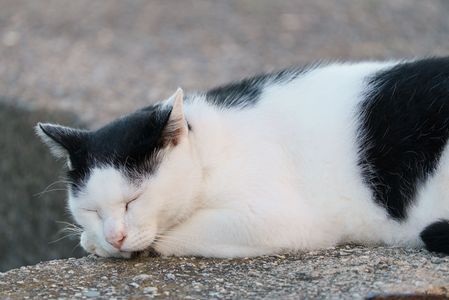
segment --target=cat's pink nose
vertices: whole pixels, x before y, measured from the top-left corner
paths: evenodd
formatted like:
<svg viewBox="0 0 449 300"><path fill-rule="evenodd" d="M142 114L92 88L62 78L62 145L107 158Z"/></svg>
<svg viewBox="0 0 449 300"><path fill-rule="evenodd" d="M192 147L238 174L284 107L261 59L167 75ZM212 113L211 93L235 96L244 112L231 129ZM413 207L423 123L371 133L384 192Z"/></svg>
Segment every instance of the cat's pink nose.
<svg viewBox="0 0 449 300"><path fill-rule="evenodd" d="M112 239L107 239L108 242L114 247L118 249L120 249L121 248L126 237L126 235L122 233L121 233L117 236L116 236Z"/></svg>

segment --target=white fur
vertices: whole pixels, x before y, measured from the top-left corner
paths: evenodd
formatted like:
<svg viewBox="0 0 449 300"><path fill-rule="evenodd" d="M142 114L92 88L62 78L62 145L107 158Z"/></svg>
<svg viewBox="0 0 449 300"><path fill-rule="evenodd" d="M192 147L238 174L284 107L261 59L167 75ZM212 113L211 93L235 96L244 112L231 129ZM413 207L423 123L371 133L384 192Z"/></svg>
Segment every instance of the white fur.
<svg viewBox="0 0 449 300"><path fill-rule="evenodd" d="M200 94L184 105L185 118L192 127L192 131L184 132L179 144L166 152L157 173L147 178L142 186L134 187L125 180L118 169L108 168L96 169L91 176L85 190L76 197L70 195L70 208L76 219L86 230L81 239L82 246L88 251L103 256L128 256L129 252L141 250L151 246L164 255L199 255L217 257L249 256L298 250L328 247L347 242L357 242L366 244L381 243L405 246L422 246L418 235L426 225L440 218L449 216L449 155L446 149L436 173L419 191L417 202L410 211L406 222L400 223L390 218L385 210L373 201L371 191L362 181L361 171L357 163L357 106L367 91L365 81L367 77L393 63L334 64L313 70L292 81L267 87L255 108L240 109L221 109L207 103ZM125 230L126 238L120 251L111 246L106 240L121 230ZM124 204L136 194L140 195L126 213ZM101 218L95 213L84 209L97 210Z"/></svg>

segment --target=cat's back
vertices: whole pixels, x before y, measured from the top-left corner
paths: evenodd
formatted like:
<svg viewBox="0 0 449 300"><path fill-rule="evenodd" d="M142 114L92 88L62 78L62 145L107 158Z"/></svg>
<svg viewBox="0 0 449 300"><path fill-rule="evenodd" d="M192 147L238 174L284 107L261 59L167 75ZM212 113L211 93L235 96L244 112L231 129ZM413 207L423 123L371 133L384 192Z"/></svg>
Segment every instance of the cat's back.
<svg viewBox="0 0 449 300"><path fill-rule="evenodd" d="M267 107L277 105L284 108L279 121L285 126L294 127L289 139L285 139L295 151L298 170L301 174L301 186L310 195L314 195L313 201L319 201L332 207L332 201L336 201L335 208L342 208L364 217L352 217L352 228L367 240L369 235L383 227L391 236L383 238L393 242L411 240L426 226L440 219L447 219L449 215L448 185L449 181L449 156L447 144L449 136L449 58L430 58L421 60L392 63L366 63L351 65L333 65L314 70L300 78L289 88L275 87L267 90ZM401 235L390 228L400 227ZM365 224L371 224L372 228L363 230ZM381 220L385 225L378 225ZM280 100L276 102L276 94Z"/></svg>
<svg viewBox="0 0 449 300"><path fill-rule="evenodd" d="M260 173L269 171L278 177L279 169L292 171L300 198L311 200L316 207L325 207L329 217L335 224L345 225L349 216L342 217L341 212L350 211L352 234L363 239L371 238L376 241L375 232L384 226L396 226L398 219L412 224L404 234L416 235L416 227L421 229L437 217L449 217L449 198L445 196L446 187L442 178L449 178L449 155L445 155L449 131L449 58L431 58L423 60L396 62L373 62L314 65L301 69L292 68L282 72L257 77L215 89L206 94L209 103L226 112L243 141L252 141L243 145L254 148L248 152L261 153L252 160L261 159ZM283 153L285 161L275 160L270 164L270 153ZM270 148L274 151L259 151ZM390 241L398 237L391 236Z"/></svg>

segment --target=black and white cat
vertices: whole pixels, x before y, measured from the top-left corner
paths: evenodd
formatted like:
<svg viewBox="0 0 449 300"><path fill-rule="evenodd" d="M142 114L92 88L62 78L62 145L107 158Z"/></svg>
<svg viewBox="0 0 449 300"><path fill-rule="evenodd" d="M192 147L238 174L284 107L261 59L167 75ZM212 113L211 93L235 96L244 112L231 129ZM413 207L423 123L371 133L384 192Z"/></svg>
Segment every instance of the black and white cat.
<svg viewBox="0 0 449 300"><path fill-rule="evenodd" d="M131 253L151 247L163 255L196 255L216 257L240 257L328 247L344 243L381 244L410 247L426 247L431 250L449 254L449 153L447 145L449 134L449 58L433 58L416 61L319 64L303 68L292 68L276 73L261 75L200 93L184 96L180 88L170 99L134 112L94 131L74 129L52 124L37 124L36 130L57 157L68 157L69 206L75 220L83 229L81 244L85 250L100 256L130 257Z"/></svg>

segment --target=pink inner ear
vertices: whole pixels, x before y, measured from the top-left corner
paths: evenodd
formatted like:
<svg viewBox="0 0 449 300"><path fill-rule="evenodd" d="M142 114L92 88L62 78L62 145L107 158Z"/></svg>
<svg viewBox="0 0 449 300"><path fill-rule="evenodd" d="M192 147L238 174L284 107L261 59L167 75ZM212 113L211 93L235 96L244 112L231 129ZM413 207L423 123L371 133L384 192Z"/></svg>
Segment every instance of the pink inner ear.
<svg viewBox="0 0 449 300"><path fill-rule="evenodd" d="M187 132L187 126L183 118L175 120L169 120L162 134L164 143L164 145L169 146L174 146L178 145L180 140Z"/></svg>
<svg viewBox="0 0 449 300"><path fill-rule="evenodd" d="M179 142L180 138L187 132L187 123L185 119L183 105L184 96L181 88L178 88L174 95L171 97L174 101L172 109L170 113L169 119L163 133L165 141L169 144L176 146Z"/></svg>

